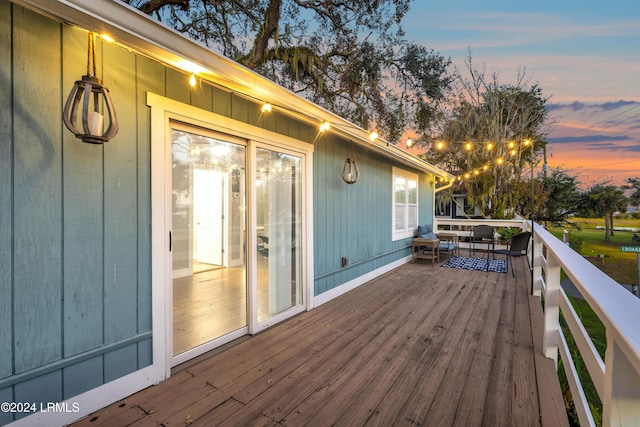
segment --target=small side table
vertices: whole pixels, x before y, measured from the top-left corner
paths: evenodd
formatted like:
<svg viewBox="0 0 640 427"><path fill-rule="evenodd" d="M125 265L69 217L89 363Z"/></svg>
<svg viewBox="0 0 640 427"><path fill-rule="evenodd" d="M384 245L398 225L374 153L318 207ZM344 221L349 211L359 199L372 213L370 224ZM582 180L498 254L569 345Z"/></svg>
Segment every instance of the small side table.
<svg viewBox="0 0 640 427"><path fill-rule="evenodd" d="M440 240L436 239L414 238L412 242L412 263L414 263L416 259L431 259L433 266L436 260L439 262L439 246ZM430 252L429 250L422 252L420 247L426 247L430 248ZM416 253L416 248L418 249L417 254Z"/></svg>

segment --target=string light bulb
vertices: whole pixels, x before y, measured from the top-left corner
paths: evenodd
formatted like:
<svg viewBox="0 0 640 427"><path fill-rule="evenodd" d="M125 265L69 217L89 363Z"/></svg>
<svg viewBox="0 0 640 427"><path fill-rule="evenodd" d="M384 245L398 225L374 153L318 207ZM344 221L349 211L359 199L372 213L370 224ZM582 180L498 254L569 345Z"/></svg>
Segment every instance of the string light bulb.
<svg viewBox="0 0 640 427"><path fill-rule="evenodd" d="M272 111L272 106L270 103L266 102L262 105L261 111L263 112L261 113L268 113Z"/></svg>
<svg viewBox="0 0 640 427"><path fill-rule="evenodd" d="M409 148L413 145L413 141L410 139L408 139L406 143L407 147L409 147Z"/></svg>
<svg viewBox="0 0 640 427"><path fill-rule="evenodd" d="M472 144L471 142L467 142L465 146L466 150L469 151L472 149Z"/></svg>
<svg viewBox="0 0 640 427"><path fill-rule="evenodd" d="M436 147L438 150L442 150L444 146L444 143L442 141L438 141Z"/></svg>
<svg viewBox="0 0 640 427"><path fill-rule="evenodd" d="M109 43L114 43L115 41L110 35L102 33L100 36L101 38Z"/></svg>
<svg viewBox="0 0 640 427"><path fill-rule="evenodd" d="M486 146L487 150L489 150L489 151L493 149L493 144L492 142L488 142Z"/></svg>
<svg viewBox="0 0 640 427"><path fill-rule="evenodd" d="M372 131L369 135L369 137L370 141L374 142L379 136L377 132L376 131Z"/></svg>
<svg viewBox="0 0 640 427"><path fill-rule="evenodd" d="M330 130L331 126L329 122L327 121L323 121L320 126L319 130L321 131L319 132L325 132L329 130Z"/></svg>
<svg viewBox="0 0 640 427"><path fill-rule="evenodd" d="M189 83L191 87L195 87L196 85L196 78L194 73L192 73L189 79Z"/></svg>

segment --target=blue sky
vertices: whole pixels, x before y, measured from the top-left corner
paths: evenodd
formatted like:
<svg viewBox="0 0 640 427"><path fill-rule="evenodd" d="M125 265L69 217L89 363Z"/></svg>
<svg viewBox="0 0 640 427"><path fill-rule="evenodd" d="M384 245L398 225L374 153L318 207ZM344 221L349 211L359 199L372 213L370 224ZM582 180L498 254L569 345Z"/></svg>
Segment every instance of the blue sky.
<svg viewBox="0 0 640 427"><path fill-rule="evenodd" d="M549 165L562 167L574 171L585 185L609 179L619 183L626 176L640 176L640 2L636 0L587 1L567 0L524 2L512 2L493 0L450 0L438 2L415 0L403 23L407 38L449 57L461 71L465 70L464 62L470 48L475 67L485 66L488 72L497 72L501 83L514 83L518 70L525 69L528 81L541 85L545 96L550 97L552 125L548 129L550 145Z"/></svg>
<svg viewBox="0 0 640 427"><path fill-rule="evenodd" d="M440 2L417 1L413 2L404 24L408 38L425 45L452 59L457 66L462 67L469 47L477 65L485 64L489 70L499 70L501 78L512 79L520 66L526 67L527 73L532 80L539 81L553 101L565 103L577 100L592 102L626 99L640 99L640 5L637 0L591 1L564 0L527 2L513 2L490 0L451 0Z"/></svg>

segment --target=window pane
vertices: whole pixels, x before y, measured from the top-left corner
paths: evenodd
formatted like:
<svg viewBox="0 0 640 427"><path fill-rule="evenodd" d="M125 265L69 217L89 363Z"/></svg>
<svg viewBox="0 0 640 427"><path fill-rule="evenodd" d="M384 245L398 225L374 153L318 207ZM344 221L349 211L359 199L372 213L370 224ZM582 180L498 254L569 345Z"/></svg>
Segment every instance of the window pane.
<svg viewBox="0 0 640 427"><path fill-rule="evenodd" d="M417 226L418 209L416 205L412 206L409 206L408 209L409 213L408 218L408 228L411 229L416 228Z"/></svg>
<svg viewBox="0 0 640 427"><path fill-rule="evenodd" d="M173 275L173 355L186 352L247 325L245 237L246 222L245 211L245 177L246 147L209 135L201 135L178 129L171 129L172 165L172 220L171 224Z"/></svg>
<svg viewBox="0 0 640 427"><path fill-rule="evenodd" d="M396 177L395 180L395 202L398 203L402 203L402 204L406 203L406 181L404 178L400 177Z"/></svg>
<svg viewBox="0 0 640 427"><path fill-rule="evenodd" d="M411 204L417 204L417 182L415 181L409 180L408 183L408 203Z"/></svg>
<svg viewBox="0 0 640 427"><path fill-rule="evenodd" d="M302 304L301 252L302 208L302 158L259 148L256 151L256 209L258 233L258 321L263 321L288 309Z"/></svg>
<svg viewBox="0 0 640 427"><path fill-rule="evenodd" d="M395 225L394 230L397 232L401 232L405 230L405 212L406 206L404 205L396 205L395 210Z"/></svg>

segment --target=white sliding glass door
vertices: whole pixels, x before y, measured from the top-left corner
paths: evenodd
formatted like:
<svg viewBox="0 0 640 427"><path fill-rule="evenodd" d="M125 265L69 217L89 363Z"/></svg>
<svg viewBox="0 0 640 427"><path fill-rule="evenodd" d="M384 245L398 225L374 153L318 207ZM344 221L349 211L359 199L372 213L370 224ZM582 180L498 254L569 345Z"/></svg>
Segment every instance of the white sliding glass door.
<svg viewBox="0 0 640 427"><path fill-rule="evenodd" d="M258 251L257 266L257 323L264 322L293 308L303 306L302 281L302 224L303 220L302 201L302 157L258 147L255 152L256 160L256 205L255 209L256 215Z"/></svg>
<svg viewBox="0 0 640 427"><path fill-rule="evenodd" d="M164 375L171 376L170 368L247 334L257 333L312 306L313 277L312 218L312 188L310 180L313 164L313 148L312 144L153 94L147 93L147 102L151 109L152 253L154 361L164 366Z"/></svg>

